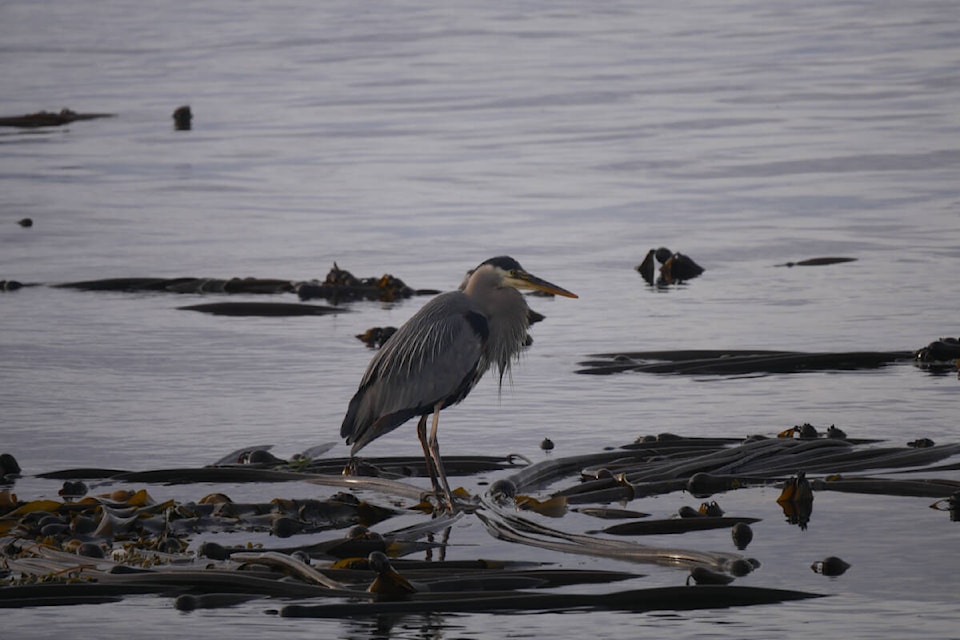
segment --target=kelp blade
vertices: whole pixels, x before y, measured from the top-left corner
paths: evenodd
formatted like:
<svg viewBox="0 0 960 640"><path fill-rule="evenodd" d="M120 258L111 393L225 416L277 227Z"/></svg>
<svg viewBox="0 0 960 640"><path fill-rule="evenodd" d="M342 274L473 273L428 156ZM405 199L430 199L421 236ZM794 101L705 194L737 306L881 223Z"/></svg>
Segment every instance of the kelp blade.
<svg viewBox="0 0 960 640"><path fill-rule="evenodd" d="M643 611L660 610L686 610L767 604L820 597L822 594L788 590L753 587L710 586L680 587L675 586L625 591L605 594L544 594L525 592L490 594L469 593L453 599L448 594L435 598L419 595L405 601L387 601L351 602L316 605L288 605L281 610L281 616L304 618L339 618L390 613L426 613L535 611L562 609Z"/></svg>

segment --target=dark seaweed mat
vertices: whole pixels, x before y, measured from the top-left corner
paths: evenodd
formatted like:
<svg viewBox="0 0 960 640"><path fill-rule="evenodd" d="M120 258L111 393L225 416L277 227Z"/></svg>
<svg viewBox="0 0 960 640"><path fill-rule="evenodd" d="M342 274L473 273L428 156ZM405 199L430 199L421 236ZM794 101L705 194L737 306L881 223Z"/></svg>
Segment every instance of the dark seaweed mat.
<svg viewBox="0 0 960 640"><path fill-rule="evenodd" d="M118 524L107 533L86 534L86 539L109 551L126 550L114 560L83 557L64 551L75 534L41 532L38 512L1 515L0 557L7 572L0 574L0 608L111 602L130 595L153 593L182 600L184 609L239 605L257 598L296 599L280 611L284 616L336 617L394 612L514 611L568 609L646 610L738 606L813 597L817 594L758 587L720 586L663 587L614 591L585 587L641 577L641 573L559 568L538 563L442 561L445 531L460 518L479 518L493 537L546 550L668 566L728 571L740 555L648 546L597 532L582 534L543 524L536 515L517 510L513 496L535 491L568 504L591 504L596 512L611 502L685 490L699 498L758 485L781 486L799 471L805 471L814 492L829 490L947 498L960 491L957 480L916 478L917 472L958 470L959 444L916 448L862 440L778 438L727 439L678 437L665 434L608 451L525 464L515 457L489 458L452 457L447 461L452 474L501 473L485 494L465 501L465 510L455 516L431 514L428 505L417 505L420 489L396 479L422 474L422 464L411 458L367 459L361 469L373 475L347 479L329 472L345 461L323 459L185 469L136 471L75 469L40 474L47 478L152 483L307 481L321 485L357 489L373 503L339 492L327 500L276 500L263 505L126 502L117 498L97 498L91 506L65 500L44 506L56 519L110 512ZM314 532L330 530L331 537L319 543L296 544L296 531L273 550L236 547L200 558L185 548L192 538L228 527L235 532L262 532L284 518ZM394 558L394 567L419 587L400 602L366 593L375 574L364 558L378 549ZM665 520L628 520L607 529L675 533L703 529L712 518L688 518ZM415 525L393 529L376 536L343 532L358 524L388 523L398 515L417 513L410 508L426 509ZM735 515L712 520L725 524L756 519ZM555 592L554 587L580 585L581 593ZM428 562L402 559L412 553L427 553ZM339 558L355 558L339 569L330 564ZM317 572L335 585L317 583ZM322 604L298 604L304 600L322 599Z"/></svg>

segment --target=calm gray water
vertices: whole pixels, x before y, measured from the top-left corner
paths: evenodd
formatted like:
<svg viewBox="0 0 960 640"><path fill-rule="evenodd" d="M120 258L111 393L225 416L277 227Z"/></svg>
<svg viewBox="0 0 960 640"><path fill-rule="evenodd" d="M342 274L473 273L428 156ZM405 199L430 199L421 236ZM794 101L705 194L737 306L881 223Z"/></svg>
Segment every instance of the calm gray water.
<svg viewBox="0 0 960 640"><path fill-rule="evenodd" d="M454 288L466 269L493 255L509 253L533 272L581 294L579 300L534 300L547 320L534 328L535 343L502 391L485 379L464 404L445 413L441 435L445 453L522 453L539 460L539 440L549 435L561 456L595 450L666 430L691 436L771 434L801 422L841 426L852 436L956 442L958 378L932 376L906 365L880 371L729 379L576 375L577 362L592 353L627 349L770 348L813 350L914 350L941 336L958 335L956 284L960 254L960 7L954 2L690 2L661 6L632 3L306 2L54 2L0 4L0 116L63 108L118 115L54 130L0 130L0 278L42 283L125 276L323 278L334 262L362 277L390 272L417 288ZM358 304L338 316L282 319L222 318L176 310L197 297L84 292L38 287L0 295L0 449L14 453L28 474L75 466L150 468L203 465L240 446L271 442L282 456L337 438L339 422L371 353L352 336L372 326L401 324L424 300ZM166 599L136 598L114 605L5 612L3 627L13 637L49 637L51 630L124 635L136 623L138 636L483 638L506 637L957 637L957 527L916 499L818 497L816 521L806 533L781 522L769 493L725 496L724 505L767 509L752 552L765 566L746 583L813 590L834 596L798 605L682 614L459 615L379 621L292 621L264 614L276 602L185 616ZM632 268L659 244L692 255L708 271L690 284L659 291L647 287ZM501 557L536 557L535 552L492 542L474 521L455 531L452 539ZM368 455L418 454L411 427L370 445ZM855 568L836 581L811 574L808 563L828 555L847 558ZM855 257L856 263L786 270L774 264L827 255ZM22 498L56 494L57 485L27 477L15 487ZM235 487L262 497L309 495L315 487ZM194 109L194 130L175 133L170 115L182 103ZM682 540L697 549L730 548L726 532ZM636 586L680 583L682 573L640 566L651 575ZM684 497L670 496L629 507L671 513ZM469 546L450 555L476 557Z"/></svg>

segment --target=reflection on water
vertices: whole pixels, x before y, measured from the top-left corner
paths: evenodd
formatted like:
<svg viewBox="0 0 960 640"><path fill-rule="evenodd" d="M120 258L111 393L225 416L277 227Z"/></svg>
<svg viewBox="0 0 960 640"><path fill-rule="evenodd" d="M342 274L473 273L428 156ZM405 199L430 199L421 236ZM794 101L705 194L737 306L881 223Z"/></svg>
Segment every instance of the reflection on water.
<svg viewBox="0 0 960 640"><path fill-rule="evenodd" d="M360 617L349 619L343 626L343 637L359 640L372 640L402 637L432 640L449 637L451 633L470 633L463 626L459 625L449 616L434 614L384 614L369 618Z"/></svg>

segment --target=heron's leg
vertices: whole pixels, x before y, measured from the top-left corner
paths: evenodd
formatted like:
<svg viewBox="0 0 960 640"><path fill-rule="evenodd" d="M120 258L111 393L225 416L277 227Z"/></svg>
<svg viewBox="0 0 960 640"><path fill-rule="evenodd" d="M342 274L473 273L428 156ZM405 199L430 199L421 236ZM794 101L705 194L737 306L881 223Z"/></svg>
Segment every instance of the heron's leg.
<svg viewBox="0 0 960 640"><path fill-rule="evenodd" d="M437 434L438 434L439 415L443 403L438 403L435 407L430 435L428 440L429 446L443 490L450 512L455 511L453 496L445 472L440 454Z"/></svg>
<svg viewBox="0 0 960 640"><path fill-rule="evenodd" d="M417 431L424 453L426 468L432 484L433 488L438 500L441 499L442 488L439 483L427 437L427 415L422 415L418 423Z"/></svg>

